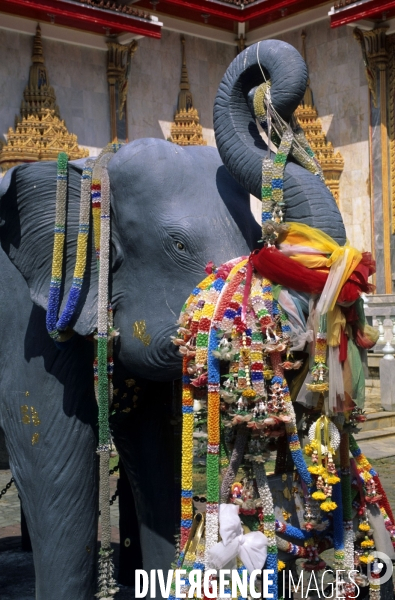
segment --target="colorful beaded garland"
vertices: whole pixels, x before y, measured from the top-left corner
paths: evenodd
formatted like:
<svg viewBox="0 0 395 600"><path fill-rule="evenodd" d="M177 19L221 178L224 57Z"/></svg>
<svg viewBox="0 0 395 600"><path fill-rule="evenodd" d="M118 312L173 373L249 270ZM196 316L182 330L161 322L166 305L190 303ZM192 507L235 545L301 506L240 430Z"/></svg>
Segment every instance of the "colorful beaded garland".
<svg viewBox="0 0 395 600"><path fill-rule="evenodd" d="M269 539L266 569L273 568L276 575L282 567L277 559L277 549L308 558L303 565L308 570L320 570L326 566L318 553L330 546L332 534L336 568L352 569L354 544L351 517L351 479L349 451L355 455L360 481L360 502L380 501L383 496L377 474L369 468L351 440L348 449L346 432L341 449L341 467L338 471L334 455L341 439L336 425L324 415L322 419L325 440L322 449L321 430L314 425L315 435L306 448L314 463L308 469L300 445L294 410L285 370L301 368L302 360L293 360L291 339L295 339L295 322L306 327L300 336L315 349L310 382L305 383L306 389L319 395L313 404L318 412L327 405L324 395L329 389L327 358L327 316L320 317L318 333L314 319L315 299L311 298L309 322L302 318L300 305L285 288L274 286L255 269L256 262L253 257L234 260L211 270L209 277L195 289L182 310L178 335L175 341L184 357L182 492L181 549L185 548L191 529L193 513L192 499L193 473L193 394L197 386L200 395L207 391L207 418L208 436L206 465L207 485L207 505L204 553L218 541L218 501L237 503L244 518L259 515L259 528ZM279 236L284 240L289 230L289 242L275 250L299 260L302 253L315 258L300 260L313 270L316 255L327 255L323 249L328 241L321 232L310 230L313 243L300 241L303 237L298 228L282 224L284 213L283 190L284 170L288 156L292 155L305 167L322 178L322 172L297 123L292 119L290 125L283 122L270 103L270 81L257 88L254 98L254 112L266 129L269 142L274 142L278 148L275 158L265 157L262 163L262 230L265 246L275 245ZM264 468L269 444L285 435L305 504L301 529L275 520L273 500ZM225 473L220 494L219 485L220 427L228 428L233 432L234 446L228 469ZM242 460L253 476L260 499L256 499L251 482L233 483ZM387 504L379 506L395 544L395 531ZM352 582L345 577L339 585L349 599L354 589ZM179 564L196 564L196 557L181 551ZM304 548L276 536L276 531L304 542ZM369 559L370 539L365 539L359 544ZM275 600L278 596L276 576L270 590ZM221 361L229 365L221 385ZM328 329L329 345L333 347L333 331ZM329 511L333 520L321 518ZM277 259L279 264L291 269L290 265ZM299 339L295 351L304 348ZM206 554L200 564L207 565ZM338 425L342 432L344 417ZM362 551L360 561L365 562Z"/></svg>
<svg viewBox="0 0 395 600"><path fill-rule="evenodd" d="M93 169L92 191L95 195L96 210L99 204L98 200L100 196L100 221L94 217L94 237L99 275L98 296L98 319L96 339L97 339L97 357L94 364L95 389L99 412L99 444L97 450L100 461L100 491L99 489L102 533L99 557L98 592L96 596L103 599L115 593L118 589L113 575L114 567L112 559L110 510L109 497L109 464L111 441L109 426L109 406L112 401L112 383L113 361L112 355L113 333L112 309L109 299L110 224L110 184L107 169L107 165L112 156L118 149L120 145L110 145L104 149L97 159Z"/></svg>
<svg viewBox="0 0 395 600"><path fill-rule="evenodd" d="M86 161L81 178L81 196L76 258L72 284L64 310L58 320L63 270L63 262L67 208L67 155L61 152L58 158L56 208L52 270L46 321L48 331L51 337L57 342L65 341L70 336L65 333L76 311L80 297L86 267L90 217L91 191L94 198L93 209L94 235L99 274L98 305L97 357L94 363L94 375L95 391L99 409L99 445L97 451L100 457L100 473L101 545L99 556L99 590L96 596L101 599L115 594L118 589L113 574L114 569L112 560L109 491L109 455L111 439L109 429L109 403L112 398L112 381L113 367L112 348L114 335L112 311L108 295L110 243L110 187L106 166L113 153L118 149L120 145L112 145L104 149L96 161L90 160ZM100 220L96 217L100 211Z"/></svg>
<svg viewBox="0 0 395 600"><path fill-rule="evenodd" d="M60 303L60 295L65 237L67 186L67 154L59 153L58 161L56 210L52 272L48 301L48 306L46 320L47 330L52 339L57 342L66 341L70 335L66 331L77 309L86 267L90 216L90 192L92 172L92 161L86 161L81 178L81 195L76 260L72 283L65 307L58 320L58 314Z"/></svg>

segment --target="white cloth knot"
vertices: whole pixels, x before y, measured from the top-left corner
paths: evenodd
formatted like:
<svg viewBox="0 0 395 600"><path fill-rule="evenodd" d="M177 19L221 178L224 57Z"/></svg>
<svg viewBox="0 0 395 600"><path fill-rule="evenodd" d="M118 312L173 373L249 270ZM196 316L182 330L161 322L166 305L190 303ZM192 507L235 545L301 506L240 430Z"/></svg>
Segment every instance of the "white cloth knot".
<svg viewBox="0 0 395 600"><path fill-rule="evenodd" d="M231 569L236 568L236 559L238 556L250 574L255 569L262 570L266 561L268 540L266 536L259 531L250 532L244 535L240 519L238 513L239 507L233 504L221 504L219 508L219 529L222 540L207 551L208 567L218 570L226 567Z"/></svg>

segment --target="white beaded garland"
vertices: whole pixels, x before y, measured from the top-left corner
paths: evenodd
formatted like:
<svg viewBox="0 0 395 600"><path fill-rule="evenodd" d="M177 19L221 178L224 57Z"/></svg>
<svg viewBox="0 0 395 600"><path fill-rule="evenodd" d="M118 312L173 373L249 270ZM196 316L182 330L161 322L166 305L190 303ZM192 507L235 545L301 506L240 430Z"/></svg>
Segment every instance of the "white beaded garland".
<svg viewBox="0 0 395 600"><path fill-rule="evenodd" d="M336 426L330 421L328 427L330 446L334 452L337 450L340 444L340 434ZM316 436L316 422L310 426L308 436L310 443L312 443ZM321 444L321 452L324 453L328 452L328 448L325 445ZM324 425L321 421L321 430L323 429Z"/></svg>

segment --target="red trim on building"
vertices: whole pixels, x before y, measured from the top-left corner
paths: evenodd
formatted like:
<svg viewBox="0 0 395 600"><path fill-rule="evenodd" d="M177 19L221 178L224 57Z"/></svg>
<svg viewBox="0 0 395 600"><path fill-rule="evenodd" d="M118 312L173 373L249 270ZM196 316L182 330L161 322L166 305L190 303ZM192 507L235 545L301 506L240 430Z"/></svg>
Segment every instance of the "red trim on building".
<svg viewBox="0 0 395 600"><path fill-rule="evenodd" d="M161 26L146 19L132 15L127 15L109 10L105 10L77 2L61 0L0 0L0 11L10 14L33 19L42 22L52 22L56 25L68 27L102 35L108 34L120 34L128 32L149 37L161 38Z"/></svg>
<svg viewBox="0 0 395 600"><path fill-rule="evenodd" d="M362 19L381 19L384 12L385 14L385 20L395 16L395 0L365 0L365 2L354 4L336 9L334 13L330 15L330 24L332 28L338 27Z"/></svg>
<svg viewBox="0 0 395 600"><path fill-rule="evenodd" d="M225 30L233 30L233 23L240 23L249 22L249 31L266 24L276 22L303 11L313 8L311 0L267 0L263 2L250 4L243 8L226 4L221 4L207 0L160 0L157 9L159 13L202 24L204 23L203 15L209 15L207 22L208 26L218 27ZM149 0L139 0L133 5L137 8L152 9L152 5ZM314 8L328 3L328 0L314 0Z"/></svg>

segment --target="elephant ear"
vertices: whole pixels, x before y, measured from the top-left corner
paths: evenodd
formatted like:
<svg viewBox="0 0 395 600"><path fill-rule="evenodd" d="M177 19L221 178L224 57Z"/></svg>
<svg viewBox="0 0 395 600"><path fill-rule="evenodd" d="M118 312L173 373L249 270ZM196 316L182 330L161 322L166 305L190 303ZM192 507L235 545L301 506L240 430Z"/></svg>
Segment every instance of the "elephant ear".
<svg viewBox="0 0 395 600"><path fill-rule="evenodd" d="M271 98L274 109L287 122L302 99L305 91L307 79L307 69L303 59L296 49L284 42L277 40L265 40L249 47L238 55L228 68L220 84L215 101L214 110L214 128L217 147L223 162L233 177L254 196L261 199L262 161L267 155L267 147L260 135L251 108L251 95L256 87L264 82L262 68L265 73L265 77L271 81ZM322 181L317 177L299 165L290 161L286 164L284 176L284 197L286 209L285 220L302 222L325 231L340 243L345 243L345 230L341 216L331 193Z"/></svg>
<svg viewBox="0 0 395 600"><path fill-rule="evenodd" d="M57 166L55 162L39 162L17 166L7 172L0 185L0 240L2 248L26 280L33 302L46 310L51 276L56 202ZM65 305L72 282L76 258L77 239L79 226L79 213L82 170L85 160L69 163L68 172L68 187L66 241L64 253L63 274L64 285L61 290L62 304L60 313ZM78 334L87 335L93 332L97 325L97 300L98 278L92 233L89 234L86 271L77 310L70 325Z"/></svg>

